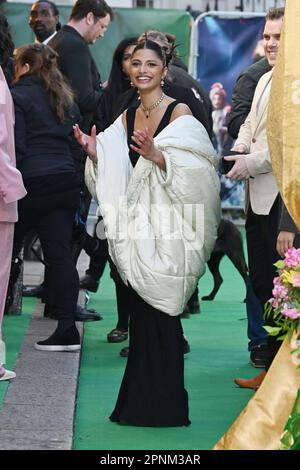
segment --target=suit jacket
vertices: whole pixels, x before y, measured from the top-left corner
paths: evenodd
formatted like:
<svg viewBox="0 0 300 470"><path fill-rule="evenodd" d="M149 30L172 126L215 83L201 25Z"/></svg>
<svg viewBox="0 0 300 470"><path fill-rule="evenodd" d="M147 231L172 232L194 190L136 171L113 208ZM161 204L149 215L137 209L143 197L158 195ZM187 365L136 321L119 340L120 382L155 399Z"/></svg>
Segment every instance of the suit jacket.
<svg viewBox="0 0 300 470"><path fill-rule="evenodd" d="M210 136L212 136L213 130L213 126L212 113L213 109L211 101L208 94L202 87L199 82L192 77L189 73L172 61L171 62L168 67L168 72L167 77L170 82L183 87L192 89L196 96L199 100L203 109L202 112L206 112L207 125L208 125L207 129Z"/></svg>
<svg viewBox="0 0 300 470"><path fill-rule="evenodd" d="M249 154L246 158L247 165L251 178L247 181L245 199L245 205L247 211L250 200L253 212L259 215L268 215L278 193L278 189L272 169L267 139L267 112L269 96L269 88L264 95L265 88L270 86L272 78L272 70L262 76L257 85L254 96L250 112L245 122L241 127L235 147L239 144L244 144Z"/></svg>
<svg viewBox="0 0 300 470"><path fill-rule="evenodd" d="M88 45L80 34L72 26L64 25L50 41L48 45L55 49L59 55L58 65L61 71L70 83L75 93L75 99L79 107L83 120L81 126L84 132L89 133L97 106L102 93L101 86L100 75L94 60L92 56Z"/></svg>
<svg viewBox="0 0 300 470"><path fill-rule="evenodd" d="M267 59L264 58L253 64L242 74L238 78L232 94L232 103L231 110L226 119L228 131L232 138L236 139L238 135L241 126L244 122L250 111L253 98L257 84L262 75L271 70L270 66Z"/></svg>
<svg viewBox="0 0 300 470"><path fill-rule="evenodd" d="M24 187L21 173L15 168L16 164L14 140L14 116L13 103L4 75L0 66L0 222L17 222L17 201L26 195L26 191Z"/></svg>

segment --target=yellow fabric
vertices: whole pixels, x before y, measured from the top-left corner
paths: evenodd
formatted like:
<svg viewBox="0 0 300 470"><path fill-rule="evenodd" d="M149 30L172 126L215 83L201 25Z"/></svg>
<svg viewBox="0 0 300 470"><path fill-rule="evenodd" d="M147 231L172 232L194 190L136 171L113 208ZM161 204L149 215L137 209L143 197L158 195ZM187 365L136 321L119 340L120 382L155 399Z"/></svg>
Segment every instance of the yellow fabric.
<svg viewBox="0 0 300 470"><path fill-rule="evenodd" d="M294 342L290 344L286 338L275 358L261 386L239 416L228 430L216 444L213 450L279 450L280 438L283 432L284 428L294 404L300 384L300 370L296 368L291 352L294 346Z"/></svg>
<svg viewBox="0 0 300 470"><path fill-rule="evenodd" d="M281 36L279 53L274 71L268 111L268 141L273 169L282 198L292 218L300 230L300 62L299 58L300 22L300 1L287 0L286 5L283 29Z"/></svg>

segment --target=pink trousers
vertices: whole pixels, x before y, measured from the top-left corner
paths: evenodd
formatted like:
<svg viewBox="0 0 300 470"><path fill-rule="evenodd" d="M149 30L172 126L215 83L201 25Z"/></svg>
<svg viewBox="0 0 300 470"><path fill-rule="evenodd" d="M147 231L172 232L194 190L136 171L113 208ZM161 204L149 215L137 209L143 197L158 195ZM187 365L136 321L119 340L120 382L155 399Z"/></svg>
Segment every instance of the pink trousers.
<svg viewBox="0 0 300 470"><path fill-rule="evenodd" d="M3 316L8 285L10 272L12 251L13 243L14 223L0 222L0 339L2 339L2 324Z"/></svg>

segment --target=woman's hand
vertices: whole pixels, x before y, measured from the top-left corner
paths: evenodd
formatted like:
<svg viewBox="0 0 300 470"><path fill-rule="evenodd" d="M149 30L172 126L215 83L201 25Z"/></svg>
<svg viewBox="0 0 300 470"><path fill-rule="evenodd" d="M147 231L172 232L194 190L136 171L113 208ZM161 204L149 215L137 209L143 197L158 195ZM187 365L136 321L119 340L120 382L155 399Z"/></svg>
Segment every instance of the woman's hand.
<svg viewBox="0 0 300 470"><path fill-rule="evenodd" d="M94 124L91 130L91 134L90 136L82 132L78 124L75 124L73 127L75 137L78 142L83 148L86 152L91 160L95 163L97 163L96 141L96 127Z"/></svg>
<svg viewBox="0 0 300 470"><path fill-rule="evenodd" d="M152 161L157 164L160 168L164 170L166 169L165 165L165 161L161 152L155 147L153 138L150 134L147 127L144 131L137 130L133 132L132 140L136 143L136 146L131 144L130 145L131 148L146 159Z"/></svg>

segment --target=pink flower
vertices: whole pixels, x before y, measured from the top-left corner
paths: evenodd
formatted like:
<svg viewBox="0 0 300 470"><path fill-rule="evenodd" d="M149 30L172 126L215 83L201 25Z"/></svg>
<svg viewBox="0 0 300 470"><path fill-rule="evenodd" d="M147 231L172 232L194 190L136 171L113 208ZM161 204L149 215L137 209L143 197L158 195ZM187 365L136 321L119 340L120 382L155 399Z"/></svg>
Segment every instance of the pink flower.
<svg viewBox="0 0 300 470"><path fill-rule="evenodd" d="M293 320L300 318L300 312L295 308L289 308L287 304L286 303L283 305L283 309L281 311L282 315L283 315Z"/></svg>
<svg viewBox="0 0 300 470"><path fill-rule="evenodd" d="M298 250L293 247L291 248L289 248L285 254L285 257L284 262L286 267L294 267L299 265L300 263L300 250Z"/></svg>
<svg viewBox="0 0 300 470"><path fill-rule="evenodd" d="M295 273L297 274L294 274L292 281L292 285L295 287L300 287L300 273Z"/></svg>
<svg viewBox="0 0 300 470"><path fill-rule="evenodd" d="M274 286L279 284L280 286L281 284L280 277L278 276L274 278L273 281Z"/></svg>
<svg viewBox="0 0 300 470"><path fill-rule="evenodd" d="M288 289L279 283L277 283L274 287L272 291L272 294L275 299L282 299L286 300L288 297Z"/></svg>
<svg viewBox="0 0 300 470"><path fill-rule="evenodd" d="M286 251L284 262L281 260L276 263L278 275L273 280L273 288L272 292L273 296L268 302L270 306L266 306L265 312L268 316L270 314L273 316L274 322L279 328L281 333L294 333L300 326L300 249L291 248Z"/></svg>

